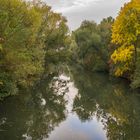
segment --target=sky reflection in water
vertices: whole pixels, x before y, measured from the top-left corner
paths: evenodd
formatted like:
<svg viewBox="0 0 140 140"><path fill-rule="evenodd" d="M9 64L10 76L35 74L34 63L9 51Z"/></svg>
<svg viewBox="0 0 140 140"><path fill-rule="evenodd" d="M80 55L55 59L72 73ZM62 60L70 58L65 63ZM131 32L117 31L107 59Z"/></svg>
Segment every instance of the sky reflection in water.
<svg viewBox="0 0 140 140"><path fill-rule="evenodd" d="M7 99L0 103L0 140L68 140L105 140L109 139L114 140L120 139L127 140L135 140L140 139L140 107L140 96L138 93L132 94L132 90L129 90L128 83L122 80L115 80L110 77L106 74L96 73L91 73L73 68L70 68L70 72L52 75L43 80L39 83L31 90L27 92L21 90L21 94L19 96L11 97Z"/></svg>

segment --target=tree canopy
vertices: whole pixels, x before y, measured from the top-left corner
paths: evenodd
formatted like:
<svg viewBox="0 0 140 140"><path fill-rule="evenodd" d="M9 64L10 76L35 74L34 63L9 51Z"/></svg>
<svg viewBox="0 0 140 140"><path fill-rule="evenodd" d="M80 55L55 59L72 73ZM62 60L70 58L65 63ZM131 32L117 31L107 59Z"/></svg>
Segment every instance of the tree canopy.
<svg viewBox="0 0 140 140"><path fill-rule="evenodd" d="M114 72L116 76L122 76L126 74L129 75L133 72L136 66L137 56L137 49L139 46L140 38L140 1L138 0L132 0L132 1L124 5L124 6L121 10L113 25L112 32L112 43L116 44L116 48L114 48L114 52L111 57L112 62L114 66Z"/></svg>
<svg viewBox="0 0 140 140"><path fill-rule="evenodd" d="M1 97L6 96L13 94L17 91L17 85L24 86L32 85L40 76L44 71L45 67L44 67L48 60L46 59L49 51L52 50L56 52L56 50L66 46L68 39L68 28L66 24L67 20L60 14L53 12L49 6L45 3L38 0L36 1L32 1L28 2L20 0L0 0L0 58L0 87Z"/></svg>
<svg viewBox="0 0 140 140"><path fill-rule="evenodd" d="M111 39L111 27L114 20L112 17L109 17L104 19L99 23L101 24L98 24L93 21L83 21L80 27L74 32L75 40L77 44L79 49L78 50L79 61L84 65L92 70L102 70L100 71L107 69L109 54L109 47Z"/></svg>

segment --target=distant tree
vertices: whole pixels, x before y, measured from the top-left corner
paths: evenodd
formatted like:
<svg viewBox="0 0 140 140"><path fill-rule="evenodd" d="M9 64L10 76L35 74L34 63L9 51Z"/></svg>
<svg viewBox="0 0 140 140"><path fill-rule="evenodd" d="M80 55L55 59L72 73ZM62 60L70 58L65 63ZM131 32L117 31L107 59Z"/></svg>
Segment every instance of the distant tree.
<svg viewBox="0 0 140 140"><path fill-rule="evenodd" d="M93 21L86 21L88 20L83 21L80 27L74 32L75 38L77 44L79 49L78 53L79 59L83 65L85 65L91 69L91 70L96 69L100 70L107 69L108 62L109 56L109 46L111 38L111 28L113 21L114 21L112 17L107 17L109 18L103 19L99 25L97 24Z"/></svg>

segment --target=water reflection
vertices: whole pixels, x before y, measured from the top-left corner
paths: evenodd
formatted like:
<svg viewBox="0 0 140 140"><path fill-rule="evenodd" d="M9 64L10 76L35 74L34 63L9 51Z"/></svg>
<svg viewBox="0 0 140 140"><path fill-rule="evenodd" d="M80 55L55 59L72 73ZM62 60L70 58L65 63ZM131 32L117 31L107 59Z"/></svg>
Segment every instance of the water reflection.
<svg viewBox="0 0 140 140"><path fill-rule="evenodd" d="M0 103L0 140L68 140L112 140L140 140L140 133L140 96L138 93L132 94L132 91L128 89L128 84L124 81L111 79L107 74L95 73L90 73L73 67L69 67L69 71L65 72L58 73L52 74L38 83L32 90L26 91L20 91L22 92L19 96L11 97Z"/></svg>
<svg viewBox="0 0 140 140"><path fill-rule="evenodd" d="M0 135L0 139L3 140L17 140L22 139L31 140L29 139L36 140L41 140L45 137L46 138L48 138L49 134L55 127L59 125L60 122L66 119L66 102L67 102L64 98L64 94L58 93L60 94L55 94L57 93L53 91L56 89L52 89L48 83L53 83L54 81L53 76L46 79L39 85L39 83L31 92L31 94L27 93L27 95L21 95L16 97L12 97L1 103L0 108L1 109L0 116L1 120L0 127L1 128ZM60 79L59 81L60 85L62 82ZM60 90L60 87L56 87L59 88Z"/></svg>
<svg viewBox="0 0 140 140"><path fill-rule="evenodd" d="M73 109L77 114L81 120L82 121L92 120L93 116L100 122L104 125L104 130L106 131L106 135L109 140L136 140L140 139L140 107L139 109L140 101L140 97L138 93L133 94L128 88L127 84L123 81L117 80L118 81L110 80L109 77L105 74L93 74L87 73L89 74L84 74L85 72L81 73L80 77L78 77L76 71L73 71L75 82L76 85L79 90L79 92L75 99ZM85 79L86 77L86 81L85 83Z"/></svg>

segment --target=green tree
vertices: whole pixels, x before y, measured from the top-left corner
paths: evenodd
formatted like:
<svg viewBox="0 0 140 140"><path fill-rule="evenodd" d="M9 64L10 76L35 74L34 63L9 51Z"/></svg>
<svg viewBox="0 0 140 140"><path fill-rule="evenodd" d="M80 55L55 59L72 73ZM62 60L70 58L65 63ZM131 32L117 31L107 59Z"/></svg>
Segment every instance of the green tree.
<svg viewBox="0 0 140 140"><path fill-rule="evenodd" d="M20 0L0 0L0 59L0 96L7 96L13 94L13 87L17 90L17 85L26 87L32 85L33 85L34 81L38 80L44 71L45 64L47 64L53 61L59 62L59 60L65 59L67 55L69 45L71 41L68 28L66 24L67 20L60 14L53 12L49 6L45 3L39 0L33 1L28 1L28 2ZM45 68L48 69L48 67Z"/></svg>
<svg viewBox="0 0 140 140"><path fill-rule="evenodd" d="M108 65L109 53L109 46L111 38L111 28L113 21L114 21L112 17L108 17L108 18L102 20L100 24L97 24L93 21L83 21L80 27L74 33L76 42L78 46L78 50L79 62L91 70L97 70L101 71L103 70L107 70Z"/></svg>

